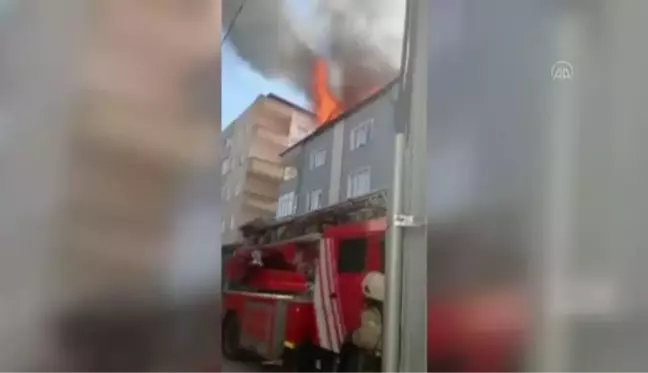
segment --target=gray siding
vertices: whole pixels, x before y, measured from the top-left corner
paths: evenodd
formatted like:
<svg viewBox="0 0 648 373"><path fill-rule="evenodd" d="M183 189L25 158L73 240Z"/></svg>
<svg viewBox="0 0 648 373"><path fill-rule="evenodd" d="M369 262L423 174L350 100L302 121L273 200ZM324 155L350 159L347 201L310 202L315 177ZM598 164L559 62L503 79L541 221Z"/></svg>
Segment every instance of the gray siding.
<svg viewBox="0 0 648 373"><path fill-rule="evenodd" d="M280 186L279 191L279 196L281 196L287 193L296 191L296 190L298 186L298 181L299 175L296 175L298 176L290 180L283 180Z"/></svg>
<svg viewBox="0 0 648 373"><path fill-rule="evenodd" d="M360 110L345 120L343 152L343 158L340 181L340 200L347 200L347 184L348 176L355 171L364 167L369 167L371 175L371 190L385 189L390 187L392 176L394 131L394 112L393 95L388 93ZM370 119L374 121L370 131L369 139L367 145L357 149L351 150L350 146L351 142L350 138L351 131L358 125Z"/></svg>
<svg viewBox="0 0 648 373"><path fill-rule="evenodd" d="M333 134L333 130L327 130L314 137L305 143L300 158L298 183L296 191L298 203L296 213L301 214L306 212L307 205L306 200L309 193L315 190L321 189L323 193L322 198L322 206L328 205L328 190L329 186L332 154ZM310 169L310 161L311 153L321 150L326 150L326 160L324 165L314 169Z"/></svg>
<svg viewBox="0 0 648 373"><path fill-rule="evenodd" d="M334 204L339 202L342 197L340 190L341 184L340 180L342 173L342 166L344 159L344 153L343 149L344 143L345 122L340 122L331 130L332 132L333 140L330 173L328 200L328 204Z"/></svg>
<svg viewBox="0 0 648 373"><path fill-rule="evenodd" d="M297 168L298 174L296 178L282 183L280 190L280 196L294 191L298 199L296 213L301 214L306 213L306 198L312 190L322 189L322 206L347 200L347 184L349 175L357 170L368 167L371 174L371 190L387 189L391 186L393 158L394 124L394 96L392 92L398 88L394 86L391 90L343 120L292 149L284 159L285 164ZM365 146L351 151L351 132L358 124L373 119L368 142ZM314 170L310 170L310 153L325 148L327 152L325 165Z"/></svg>
<svg viewBox="0 0 648 373"><path fill-rule="evenodd" d="M295 167L298 173L296 177L292 179L288 180L283 180L279 188L279 197L287 193L294 192L296 191L299 184L299 179L303 171L301 168L302 146L297 144L297 147L291 150L290 150L289 154L285 155L283 159L283 165L287 167Z"/></svg>

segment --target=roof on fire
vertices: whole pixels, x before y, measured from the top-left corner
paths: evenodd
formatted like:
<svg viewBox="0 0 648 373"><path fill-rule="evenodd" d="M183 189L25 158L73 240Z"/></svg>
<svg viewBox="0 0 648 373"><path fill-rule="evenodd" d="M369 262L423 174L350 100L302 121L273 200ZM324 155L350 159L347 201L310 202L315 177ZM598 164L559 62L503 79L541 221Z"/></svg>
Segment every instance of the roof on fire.
<svg viewBox="0 0 648 373"><path fill-rule="evenodd" d="M337 123L349 117L363 108L377 100L379 98L383 96L388 92L400 81L400 77L397 77L387 84L381 89L372 95L369 96L351 109L346 111L337 117L325 122L314 130L314 131L280 153L280 156L283 156L295 148L315 137Z"/></svg>

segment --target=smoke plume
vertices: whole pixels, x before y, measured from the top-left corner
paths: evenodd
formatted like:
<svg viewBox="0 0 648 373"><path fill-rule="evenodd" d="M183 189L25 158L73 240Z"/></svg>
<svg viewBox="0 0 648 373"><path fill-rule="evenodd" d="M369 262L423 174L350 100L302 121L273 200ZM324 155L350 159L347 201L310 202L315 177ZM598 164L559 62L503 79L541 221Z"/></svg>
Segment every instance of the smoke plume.
<svg viewBox="0 0 648 373"><path fill-rule="evenodd" d="M235 25L231 28L228 38L241 58L266 77L285 79L310 96L311 91L314 58L325 58L329 67L329 88L348 106L394 78L399 71L404 27L405 1L389 0L226 0L223 4L223 19L225 27L236 17ZM239 14L235 17L242 3L243 7Z"/></svg>

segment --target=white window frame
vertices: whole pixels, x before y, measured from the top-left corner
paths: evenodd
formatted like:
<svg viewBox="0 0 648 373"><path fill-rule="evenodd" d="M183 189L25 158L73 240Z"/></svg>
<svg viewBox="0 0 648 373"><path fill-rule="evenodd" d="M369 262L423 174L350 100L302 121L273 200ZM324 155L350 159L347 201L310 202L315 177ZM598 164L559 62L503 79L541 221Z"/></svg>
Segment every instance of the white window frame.
<svg viewBox="0 0 648 373"><path fill-rule="evenodd" d="M325 165L326 163L327 152L326 149L319 149L311 152L309 158L309 167L311 170Z"/></svg>
<svg viewBox="0 0 648 373"><path fill-rule="evenodd" d="M296 167L289 166L285 166L283 172L283 180L285 181L289 181L296 178L298 171Z"/></svg>
<svg viewBox="0 0 648 373"><path fill-rule="evenodd" d="M318 189L310 192L307 196L306 205L308 212L317 210L323 207L322 201L323 195L323 191L322 189ZM315 201L319 202L316 204L313 202Z"/></svg>
<svg viewBox="0 0 648 373"><path fill-rule="evenodd" d="M364 121L360 123L351 129L349 139L350 150L352 151L365 146L369 143L371 135L374 120L373 118Z"/></svg>
<svg viewBox="0 0 648 373"><path fill-rule="evenodd" d="M280 218L293 215L295 210L295 191L291 192L285 193L278 198L276 217Z"/></svg>
<svg viewBox="0 0 648 373"><path fill-rule="evenodd" d="M353 198L365 195L371 192L371 167L367 166L367 167L358 168L350 173L347 178L347 198ZM358 186L353 183L357 183L356 179L359 175L367 173L367 191L357 192Z"/></svg>

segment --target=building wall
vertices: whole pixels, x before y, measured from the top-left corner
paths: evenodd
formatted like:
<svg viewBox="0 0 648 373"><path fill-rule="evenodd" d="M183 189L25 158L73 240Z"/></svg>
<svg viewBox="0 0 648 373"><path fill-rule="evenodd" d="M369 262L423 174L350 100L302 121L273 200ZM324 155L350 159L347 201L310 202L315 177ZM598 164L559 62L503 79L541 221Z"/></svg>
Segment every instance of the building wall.
<svg viewBox="0 0 648 373"><path fill-rule="evenodd" d="M227 144L228 140L231 144L229 151L224 147L223 160L229 162L229 172L222 174L221 194L222 218L221 224L222 242L227 243L235 241L237 237L236 230L232 228L231 219L234 218L234 225L239 223L241 206L243 201L242 192L236 193L243 189L248 168L248 164L247 160L254 141L251 137L254 121L254 110L255 102L238 118L231 124L223 130L223 144Z"/></svg>
<svg viewBox="0 0 648 373"><path fill-rule="evenodd" d="M331 153L334 149L332 131L325 131L309 141L304 146L302 155L299 159L300 163L298 167L299 171L297 181L296 199L297 201L296 213L299 214L307 212L307 205L306 200L309 193L315 190L322 190L323 205L328 204L328 194L331 160ZM311 170L309 164L310 158L313 152L323 150L326 152L324 165Z"/></svg>
<svg viewBox="0 0 648 373"><path fill-rule="evenodd" d="M302 175L302 167L301 165L302 155L304 151L304 147L302 144L298 144L282 157L282 163L284 166L284 171L285 173L287 168L292 168L297 171L297 175L291 178L284 177L279 187L278 195L282 196L288 193L297 191Z"/></svg>
<svg viewBox="0 0 648 373"><path fill-rule="evenodd" d="M347 199L347 182L350 174L364 167L369 167L371 178L371 189L374 190L390 188L392 177L394 138L395 133L394 124L394 96L388 91L385 95L361 109L345 121L344 130L343 158L340 181L340 188L339 201ZM373 119L367 146L351 150L350 145L351 133L360 123Z"/></svg>
<svg viewBox="0 0 648 373"><path fill-rule="evenodd" d="M291 135L295 135L296 127L306 128L315 126L311 116L277 100L264 96L259 96L241 115L223 131L223 146L229 141L232 147L223 150L223 161L230 160L229 171L223 175L221 200L222 204L222 219L221 224L223 244L235 242L239 239L238 227L242 224L259 217L274 215L281 179L264 176L251 167L252 162L259 160L263 161L265 167L281 167L281 153L288 147ZM254 206L255 203L270 206L264 210Z"/></svg>
<svg viewBox="0 0 648 373"><path fill-rule="evenodd" d="M283 158L285 167L295 167L298 175L292 179L283 181L279 189L280 196L294 192L297 200L296 214L302 214L308 211L307 199L311 191L322 189L322 207L333 204L347 199L347 186L349 174L366 167L370 169L371 190L386 189L391 186L393 158L395 93L396 85L380 97L370 102L347 117L298 145L285 154ZM360 124L373 118L368 143L363 147L351 150L351 131ZM308 166L312 152L322 149L326 150L326 161L324 165L313 170Z"/></svg>

